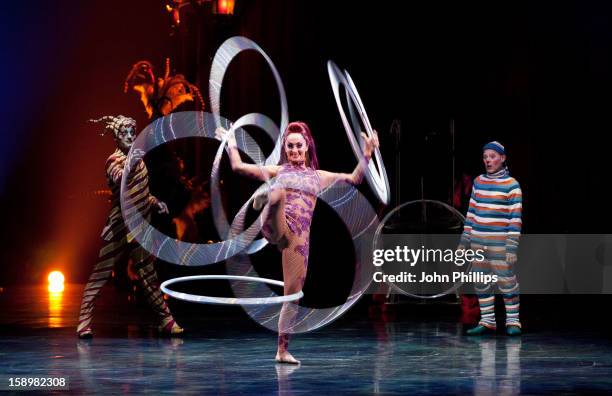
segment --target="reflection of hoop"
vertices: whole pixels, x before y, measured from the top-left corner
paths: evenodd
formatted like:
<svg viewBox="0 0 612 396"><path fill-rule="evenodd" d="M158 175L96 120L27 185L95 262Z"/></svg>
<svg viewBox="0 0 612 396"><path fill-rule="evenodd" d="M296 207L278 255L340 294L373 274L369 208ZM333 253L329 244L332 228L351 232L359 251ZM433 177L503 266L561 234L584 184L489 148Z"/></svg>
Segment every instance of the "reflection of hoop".
<svg viewBox="0 0 612 396"><path fill-rule="evenodd" d="M189 276L170 279L162 283L160 287L163 292L177 299L185 301L207 304L234 305L270 305L296 301L302 298L304 294L301 290L296 293L288 295L259 298L239 298L217 297L197 295L173 291L167 288L172 284L189 281L200 280L211 280L215 279L256 282L265 283L283 287L285 282L271 279L256 277L243 276L221 275L199 275L195 276Z"/></svg>
<svg viewBox="0 0 612 396"><path fill-rule="evenodd" d="M354 153L358 161L363 157L363 150L360 144L361 138L355 134L361 130L355 112L356 109L362 123L365 127L367 136L373 136L373 130L363 104L356 88L348 72L346 71L342 72L333 61L329 60L327 64L330 82L341 118L350 143ZM381 202L388 205L390 199L388 178L386 172L379 148L375 148L374 157L369 163L366 177L371 187ZM339 90L341 84L346 89L346 97L349 107L350 121L342 107Z"/></svg>
<svg viewBox="0 0 612 396"><path fill-rule="evenodd" d="M375 249L378 245L379 239L382 230L391 216L402 208L415 203L431 203L439 205L448 210L453 214L458 217L462 224L465 222L465 218L462 213L453 207L441 201L423 199L421 200L415 200L403 203L390 211L382 220L375 231L373 243ZM390 282L387 282L393 289L405 295L412 297L426 299L435 299L456 291L464 282L456 282L450 289L434 295L422 295L411 293L401 288L394 283ZM469 260L465 272L468 272L471 268L472 264Z"/></svg>

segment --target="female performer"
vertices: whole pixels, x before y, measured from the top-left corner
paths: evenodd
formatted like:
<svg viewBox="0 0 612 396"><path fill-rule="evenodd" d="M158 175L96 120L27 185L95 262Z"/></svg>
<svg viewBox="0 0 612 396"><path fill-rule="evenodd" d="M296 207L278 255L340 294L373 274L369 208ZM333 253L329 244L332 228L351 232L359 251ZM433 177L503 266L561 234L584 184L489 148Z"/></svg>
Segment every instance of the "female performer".
<svg viewBox="0 0 612 396"><path fill-rule="evenodd" d="M473 184L471 198L459 249L463 249L470 244L473 250L484 249L485 260L472 262L474 272L489 274L493 271L498 277L497 286L503 295L506 312L506 331L508 335L521 335L521 324L519 320L519 286L514 270L517 257L518 244L521 230L522 194L519 184L510 174L505 164L506 156L504 147L497 140L483 146L483 161L487 172L477 177ZM478 325L467 332L468 335L479 335L496 331L494 304L495 297L492 289L495 285L482 283L474 286L478 295L481 317Z"/></svg>
<svg viewBox="0 0 612 396"><path fill-rule="evenodd" d="M283 135L280 165L259 166L242 162L233 133L220 128L216 130L217 137L221 139L229 132L228 145L230 161L233 170L239 174L263 181L276 177L268 194L258 196L254 201L254 208L258 210L268 204L268 216L262 231L267 240L278 247L281 252L285 295L297 293L302 289L306 276L308 262L310 227L318 193L335 182L342 181L355 185L362 181L367 165L375 148L380 147L376 132L370 137L362 132L364 143L364 153L353 173L336 173L319 170L314 139L307 124L303 122L291 122ZM289 333L293 319L297 313L293 304L285 302L280 312L278 346L276 357L278 363L300 364L288 351Z"/></svg>

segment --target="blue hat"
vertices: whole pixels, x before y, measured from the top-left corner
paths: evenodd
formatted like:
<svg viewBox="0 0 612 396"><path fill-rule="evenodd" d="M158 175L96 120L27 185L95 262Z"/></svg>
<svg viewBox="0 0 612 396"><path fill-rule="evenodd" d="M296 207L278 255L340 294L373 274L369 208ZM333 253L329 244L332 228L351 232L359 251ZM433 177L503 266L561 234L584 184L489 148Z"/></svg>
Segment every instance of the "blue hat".
<svg viewBox="0 0 612 396"><path fill-rule="evenodd" d="M505 149L503 145L496 141L492 141L484 145L482 150L483 152L488 149L494 150L495 151L501 155L505 155Z"/></svg>

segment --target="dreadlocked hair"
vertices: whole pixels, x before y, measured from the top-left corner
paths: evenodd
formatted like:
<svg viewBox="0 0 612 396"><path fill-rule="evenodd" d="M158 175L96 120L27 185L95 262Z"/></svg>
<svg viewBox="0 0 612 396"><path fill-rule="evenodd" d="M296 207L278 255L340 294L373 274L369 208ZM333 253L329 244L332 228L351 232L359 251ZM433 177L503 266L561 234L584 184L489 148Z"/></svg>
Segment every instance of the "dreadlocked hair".
<svg viewBox="0 0 612 396"><path fill-rule="evenodd" d="M133 65L124 83L124 92L127 92L130 88L134 88L140 85L151 84L153 88L152 92L143 91L141 99L150 118L156 118L166 115L174 110L178 106L187 101L194 101L196 106L196 110L202 111L205 107L203 98L198 87L190 83L183 75L179 74L171 77L170 59L166 58L163 78L155 78L152 64L147 61L140 61ZM179 92L171 92L174 88Z"/></svg>
<svg viewBox="0 0 612 396"><path fill-rule="evenodd" d="M124 93L127 93L130 88L136 84L142 82L148 82L155 85L155 79L153 73L153 65L148 61L141 60L143 61L139 61L133 65L125 80L124 85ZM169 67L169 58L168 61L168 69Z"/></svg>
<svg viewBox="0 0 612 396"><path fill-rule="evenodd" d="M97 119L89 119L88 122L96 124L102 122L104 123L104 129L100 132L100 136L104 136L107 132L111 131L115 135L118 133L121 126L126 124L136 126L136 121L130 117L126 117L122 115L116 116L104 116Z"/></svg>

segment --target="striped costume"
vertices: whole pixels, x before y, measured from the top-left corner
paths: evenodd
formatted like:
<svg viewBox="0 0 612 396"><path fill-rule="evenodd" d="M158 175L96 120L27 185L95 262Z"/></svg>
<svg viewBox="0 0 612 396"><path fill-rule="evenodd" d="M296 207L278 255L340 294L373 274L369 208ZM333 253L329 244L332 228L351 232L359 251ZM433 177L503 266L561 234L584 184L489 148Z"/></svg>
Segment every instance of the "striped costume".
<svg viewBox="0 0 612 396"><path fill-rule="evenodd" d="M122 216L120 204L120 186L127 156L118 148L108 159L106 163L106 172L108 184L112 192L112 207L105 227L102 232L102 238L106 243L101 249L99 255L99 261L94 268L86 285L81 305L77 332L78 336L91 335L91 325L95 300L99 295L102 288L111 277L115 264L124 260L131 260L132 267L137 275L142 288L150 305L160 318L161 328L166 331L175 324L173 318L166 304L159 288L157 276L154 266L154 258L133 240L133 236L128 233ZM157 204L157 199L150 194L148 184L148 174L144 162L140 161L131 172L128 182L128 199L129 207L139 211L145 218L150 215L152 206Z"/></svg>
<svg viewBox="0 0 612 396"><path fill-rule="evenodd" d="M498 276L497 286L503 295L506 312L506 326L521 326L519 319L519 286L512 264L507 262L506 254L517 254L521 228L522 194L519 184L514 178L510 177L508 172L505 168L496 173L479 175L474 181L469 207L461 240L461 245L467 247L471 245L472 250L480 249L484 250L485 261L473 261L473 271L488 274L492 272ZM494 285L488 284L478 284L474 286L478 294L481 314L481 318L479 324L490 329L495 329L496 325L494 307Z"/></svg>

